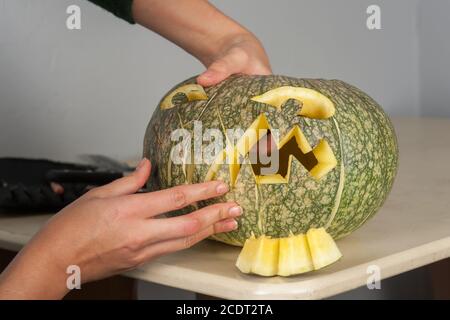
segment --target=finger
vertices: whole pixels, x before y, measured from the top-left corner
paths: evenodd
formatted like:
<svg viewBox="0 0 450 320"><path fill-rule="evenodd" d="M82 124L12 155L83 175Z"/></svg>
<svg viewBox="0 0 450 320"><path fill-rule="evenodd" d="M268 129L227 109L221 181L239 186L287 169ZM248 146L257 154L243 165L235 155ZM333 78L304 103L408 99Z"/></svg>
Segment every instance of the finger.
<svg viewBox="0 0 450 320"><path fill-rule="evenodd" d="M141 194L137 194L127 197L127 204L139 215L146 217L152 217L167 212L180 209L198 201L204 200L225 194L229 189L226 183L219 181L211 181L202 183L189 185L176 186L172 188L154 192Z"/></svg>
<svg viewBox="0 0 450 320"><path fill-rule="evenodd" d="M134 172L129 175L116 180L106 185L93 189L86 194L87 197L98 197L102 198L118 196L130 194L137 192L147 181L149 177L150 173L151 165L149 159L143 158Z"/></svg>
<svg viewBox="0 0 450 320"><path fill-rule="evenodd" d="M197 79L198 84L206 87L214 85L222 81L231 75L233 71L230 67L227 59L223 59L216 61L210 65L206 71L200 75Z"/></svg>
<svg viewBox="0 0 450 320"><path fill-rule="evenodd" d="M244 72L245 74L258 75L271 75L272 73L271 67L261 63L257 63L249 67L249 69Z"/></svg>
<svg viewBox="0 0 450 320"><path fill-rule="evenodd" d="M206 71L197 78L197 82L201 85L205 86L209 86L214 85L224 80L228 77L233 74L240 73L245 73L245 70L249 64L249 55L246 50L237 47L230 50L221 58L217 60L210 65Z"/></svg>
<svg viewBox="0 0 450 320"><path fill-rule="evenodd" d="M226 55L212 63L205 72L200 75L197 79L198 84L205 86L212 86L222 81L231 75L241 73L255 75L268 75L272 73L269 62L268 62L267 58L251 58L247 50L237 47L235 47L229 51Z"/></svg>
<svg viewBox="0 0 450 320"><path fill-rule="evenodd" d="M189 214L171 218L157 219L152 219L143 224L141 232L149 237L148 243L155 242L189 236L193 235L201 230L213 227L217 223L224 220L238 218L242 213L242 208L232 201L227 203L220 203L208 206L193 212Z"/></svg>
<svg viewBox="0 0 450 320"><path fill-rule="evenodd" d="M51 181L50 186L52 190L55 194L62 194L64 193L64 189L62 185L58 183L52 182Z"/></svg>
<svg viewBox="0 0 450 320"><path fill-rule="evenodd" d="M201 241L209 237L214 234L233 231L237 229L238 223L233 219L227 219L219 222L192 235L184 237L159 242L148 246L142 249L138 254L139 255L138 260L143 263L151 259L162 255L189 248Z"/></svg>

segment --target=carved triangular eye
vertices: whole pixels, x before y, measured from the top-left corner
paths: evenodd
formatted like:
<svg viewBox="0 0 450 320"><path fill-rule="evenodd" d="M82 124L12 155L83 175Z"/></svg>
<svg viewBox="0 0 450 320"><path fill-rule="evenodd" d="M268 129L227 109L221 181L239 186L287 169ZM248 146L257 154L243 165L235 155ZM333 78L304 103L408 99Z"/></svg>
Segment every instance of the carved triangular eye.
<svg viewBox="0 0 450 320"><path fill-rule="evenodd" d="M163 110L169 109L175 107L174 99L179 95L183 95L186 97L187 101L204 100L208 99L208 97L202 86L195 84L188 84L179 87L172 91L167 95L163 99L160 104L160 108Z"/></svg>
<svg viewBox="0 0 450 320"><path fill-rule="evenodd" d="M334 115L335 111L335 107L332 101L322 94L314 90L308 88L287 86L283 86L268 91L261 95L253 97L251 100L256 102L265 103L281 110L282 105L288 100L295 99L301 103L301 107L297 115L299 115L315 119L326 119Z"/></svg>

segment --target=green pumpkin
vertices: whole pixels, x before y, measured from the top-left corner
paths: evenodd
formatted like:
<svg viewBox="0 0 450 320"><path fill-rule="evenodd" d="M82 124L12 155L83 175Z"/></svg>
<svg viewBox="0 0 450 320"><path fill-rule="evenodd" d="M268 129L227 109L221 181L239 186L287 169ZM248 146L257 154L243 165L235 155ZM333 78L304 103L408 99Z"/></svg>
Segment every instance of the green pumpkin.
<svg viewBox="0 0 450 320"><path fill-rule="evenodd" d="M144 143L144 156L150 159L153 165L152 175L148 186L151 190L167 188L188 183L196 183L211 179L219 179L230 183L231 191L222 197L198 203L199 208L217 202L233 200L242 206L244 213L239 219L239 227L236 231L215 235L214 239L232 245L242 246L248 238L261 236L280 238L306 233L311 228L324 228L335 239L347 235L359 227L375 214L385 200L392 186L398 165L398 153L396 137L390 120L377 103L366 94L353 86L339 80L299 79L283 76L232 76L215 86L204 89L195 84L194 77L174 87L162 100L156 109L147 128ZM225 134L226 129L240 128L245 130L253 125L261 126L261 119L267 122L269 130L278 130L278 143L285 137L297 130L311 147L312 151L303 153L312 156L314 150L319 150L321 142L325 142L331 153L330 160L324 159L325 170L316 170L311 168L320 161L319 152L314 155L317 161L308 167L307 161L300 161L295 156L289 156L288 175L278 179L259 179L244 150L243 163L231 170L228 163L174 164L171 160L171 150L177 142L171 141L171 133L180 127L193 133L195 121L201 121L203 130L214 128ZM301 98L277 93L279 87L287 87L289 92L301 91ZM192 207L171 214L184 214L197 208ZM211 142L201 141L202 147L206 148ZM319 112L310 111L317 106Z"/></svg>

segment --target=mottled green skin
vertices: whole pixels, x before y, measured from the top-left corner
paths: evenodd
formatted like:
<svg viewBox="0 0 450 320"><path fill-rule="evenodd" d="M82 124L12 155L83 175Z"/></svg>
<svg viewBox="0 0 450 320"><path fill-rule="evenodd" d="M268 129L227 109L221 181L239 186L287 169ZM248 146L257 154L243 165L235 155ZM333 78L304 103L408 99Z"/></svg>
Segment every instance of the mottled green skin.
<svg viewBox="0 0 450 320"><path fill-rule="evenodd" d="M171 165L170 182L167 176L171 145L170 136L173 130L181 127L180 118L185 129L192 129L192 120L201 120L204 128L222 128L219 119L223 121L225 128L247 128L261 113L265 113L272 128L279 129L282 137L295 125L299 125L313 148L322 137L328 141L338 161L338 165L320 180L315 180L303 166L294 159L289 184L255 184L251 167L248 163L242 166L234 189L222 198L200 203L200 207L218 201L235 200L244 208L244 215L240 218L238 231L216 235L215 239L229 244L240 245L253 233L277 237L287 236L291 232L295 234L306 232L309 228L325 226L334 238L343 237L359 227L378 210L385 200L391 188L398 167L398 152L396 138L391 122L376 102L357 88L338 80L297 79L283 76L234 76L216 86L204 89L209 97L216 95L205 109L206 101L196 101L183 103L169 110L156 109L148 126L144 143L144 156L150 158L155 167L152 189L167 188L187 182L180 165ZM289 100L280 111L266 104L250 101L251 97L262 94L272 89L285 85L310 88L320 92L332 100L337 108L333 118L322 120L310 119L296 115L299 105L293 100ZM204 181L209 165L199 163L195 168L191 183ZM217 179L229 181L228 165L223 165L218 174ZM345 177L340 203L337 199L337 195L343 164ZM194 77L182 83L196 83ZM336 211L332 214L336 202ZM339 138L337 125L341 134Z"/></svg>

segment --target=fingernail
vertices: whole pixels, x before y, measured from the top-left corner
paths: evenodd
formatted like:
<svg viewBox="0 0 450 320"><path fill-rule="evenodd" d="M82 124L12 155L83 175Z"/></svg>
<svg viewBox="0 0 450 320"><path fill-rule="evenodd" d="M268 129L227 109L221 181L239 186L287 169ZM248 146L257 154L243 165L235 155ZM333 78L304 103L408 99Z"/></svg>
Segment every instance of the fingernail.
<svg viewBox="0 0 450 320"><path fill-rule="evenodd" d="M139 171L143 166L145 163L147 159L145 158L143 158L139 163L135 170L135 171Z"/></svg>
<svg viewBox="0 0 450 320"><path fill-rule="evenodd" d="M236 230L238 227L238 222L235 220L231 220L233 221L227 222L227 230L229 227L229 230Z"/></svg>
<svg viewBox="0 0 450 320"><path fill-rule="evenodd" d="M239 206L234 206L229 209L229 213L231 217L237 217L241 215L242 215L242 208Z"/></svg>
<svg viewBox="0 0 450 320"><path fill-rule="evenodd" d="M227 184L225 183L221 183L216 187L216 191L218 194L222 194L228 192L229 189Z"/></svg>

